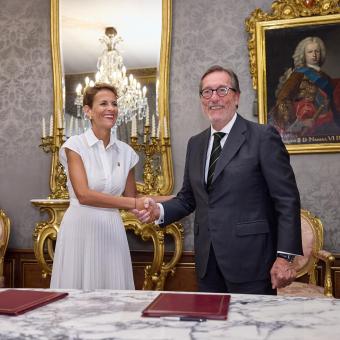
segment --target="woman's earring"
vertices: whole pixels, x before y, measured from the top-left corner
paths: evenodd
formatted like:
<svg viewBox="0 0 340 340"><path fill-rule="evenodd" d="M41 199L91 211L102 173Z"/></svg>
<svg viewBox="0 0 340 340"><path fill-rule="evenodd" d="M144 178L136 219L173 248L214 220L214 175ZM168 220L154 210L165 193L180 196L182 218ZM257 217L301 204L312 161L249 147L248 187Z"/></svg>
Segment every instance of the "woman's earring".
<svg viewBox="0 0 340 340"><path fill-rule="evenodd" d="M84 115L84 119L85 121L92 120L92 116L88 113L90 112L83 111Z"/></svg>

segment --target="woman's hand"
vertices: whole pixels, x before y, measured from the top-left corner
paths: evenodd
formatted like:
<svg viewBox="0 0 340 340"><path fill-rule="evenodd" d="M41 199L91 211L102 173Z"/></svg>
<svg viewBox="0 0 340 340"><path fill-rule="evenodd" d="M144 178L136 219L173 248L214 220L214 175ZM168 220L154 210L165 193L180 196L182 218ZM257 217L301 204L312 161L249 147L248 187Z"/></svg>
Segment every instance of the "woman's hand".
<svg viewBox="0 0 340 340"><path fill-rule="evenodd" d="M142 197L140 198L136 198L136 209L133 209L132 212L142 223L150 223L154 221L159 218L160 212L160 210L156 202L150 197Z"/></svg>

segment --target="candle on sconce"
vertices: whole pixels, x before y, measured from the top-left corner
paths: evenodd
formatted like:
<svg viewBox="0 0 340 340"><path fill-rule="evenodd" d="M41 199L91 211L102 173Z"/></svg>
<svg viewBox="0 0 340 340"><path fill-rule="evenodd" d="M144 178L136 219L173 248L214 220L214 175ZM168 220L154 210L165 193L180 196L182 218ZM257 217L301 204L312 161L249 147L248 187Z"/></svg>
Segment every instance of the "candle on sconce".
<svg viewBox="0 0 340 340"><path fill-rule="evenodd" d="M159 115L158 105L159 95L159 79L157 79L156 84L156 115Z"/></svg>
<svg viewBox="0 0 340 340"><path fill-rule="evenodd" d="M46 126L45 119L46 118L42 117L42 137L45 138L46 136Z"/></svg>
<svg viewBox="0 0 340 340"><path fill-rule="evenodd" d="M82 85L80 84L78 84L76 88L76 92L79 97L81 94L82 89Z"/></svg>
<svg viewBox="0 0 340 340"><path fill-rule="evenodd" d="M160 128L161 128L160 124L160 120L158 120L157 135L158 140L160 137Z"/></svg>
<svg viewBox="0 0 340 340"><path fill-rule="evenodd" d="M168 136L168 134L167 121L165 116L163 121L164 123L164 138L167 138Z"/></svg>
<svg viewBox="0 0 340 340"><path fill-rule="evenodd" d="M150 122L149 111L147 107L146 112L145 126L149 126L150 124Z"/></svg>
<svg viewBox="0 0 340 340"><path fill-rule="evenodd" d="M151 135L152 137L156 137L156 126L155 119L155 115L152 115L152 131Z"/></svg>
<svg viewBox="0 0 340 340"><path fill-rule="evenodd" d="M69 131L68 135L71 136L72 136L73 130L73 124L74 116L71 116L69 126Z"/></svg>
<svg viewBox="0 0 340 340"><path fill-rule="evenodd" d="M134 116L131 121L131 137L137 137L137 125L136 116Z"/></svg>
<svg viewBox="0 0 340 340"><path fill-rule="evenodd" d="M58 121L58 125L57 127L61 129L63 128L63 125L62 116L60 112L58 112L57 115Z"/></svg>
<svg viewBox="0 0 340 340"><path fill-rule="evenodd" d="M147 89L146 86L143 86L142 91L143 98L147 97L146 96Z"/></svg>
<svg viewBox="0 0 340 340"><path fill-rule="evenodd" d="M100 79L100 74L102 74L98 71L95 76L95 82L98 83Z"/></svg>
<svg viewBox="0 0 340 340"><path fill-rule="evenodd" d="M53 115L51 115L50 118L50 123L49 136L53 136Z"/></svg>
<svg viewBox="0 0 340 340"><path fill-rule="evenodd" d="M79 133L79 121L76 117L75 122L75 134L78 135Z"/></svg>

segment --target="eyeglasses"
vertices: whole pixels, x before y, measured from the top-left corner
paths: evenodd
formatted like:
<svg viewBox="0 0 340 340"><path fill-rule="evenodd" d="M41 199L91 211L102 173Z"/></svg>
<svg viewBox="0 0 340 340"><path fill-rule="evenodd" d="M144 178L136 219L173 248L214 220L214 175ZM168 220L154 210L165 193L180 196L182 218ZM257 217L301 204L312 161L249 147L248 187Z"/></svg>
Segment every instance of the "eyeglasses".
<svg viewBox="0 0 340 340"><path fill-rule="evenodd" d="M214 92L220 97L222 97L226 96L229 92L229 90L236 92L236 89L226 86L222 86L215 89L209 89L211 88L204 89L200 91L200 95L204 98L207 99L211 98Z"/></svg>

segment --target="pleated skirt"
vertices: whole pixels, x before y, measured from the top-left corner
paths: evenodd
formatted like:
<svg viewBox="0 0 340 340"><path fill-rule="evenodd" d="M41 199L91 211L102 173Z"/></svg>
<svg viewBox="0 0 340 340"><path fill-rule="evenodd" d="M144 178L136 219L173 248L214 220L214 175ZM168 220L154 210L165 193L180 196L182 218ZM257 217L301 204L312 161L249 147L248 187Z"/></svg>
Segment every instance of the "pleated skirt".
<svg viewBox="0 0 340 340"><path fill-rule="evenodd" d="M126 233L119 211L116 209L108 209L85 206L74 206L70 205L63 218L58 235L53 263L53 267L50 288L79 289L88 290L99 289L135 289L134 285L131 258Z"/></svg>

